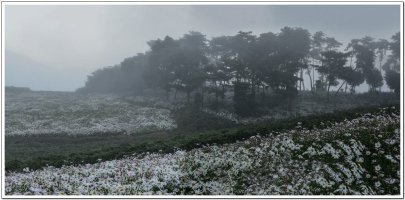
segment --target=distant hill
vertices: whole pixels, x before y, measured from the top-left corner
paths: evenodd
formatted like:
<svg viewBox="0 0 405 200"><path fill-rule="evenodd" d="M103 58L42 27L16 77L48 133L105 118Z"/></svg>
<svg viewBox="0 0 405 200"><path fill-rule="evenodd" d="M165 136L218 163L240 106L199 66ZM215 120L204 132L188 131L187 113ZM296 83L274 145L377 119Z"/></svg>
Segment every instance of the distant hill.
<svg viewBox="0 0 405 200"><path fill-rule="evenodd" d="M20 87L10 86L6 86L5 89L6 93L11 92L31 92L31 89L27 87Z"/></svg>

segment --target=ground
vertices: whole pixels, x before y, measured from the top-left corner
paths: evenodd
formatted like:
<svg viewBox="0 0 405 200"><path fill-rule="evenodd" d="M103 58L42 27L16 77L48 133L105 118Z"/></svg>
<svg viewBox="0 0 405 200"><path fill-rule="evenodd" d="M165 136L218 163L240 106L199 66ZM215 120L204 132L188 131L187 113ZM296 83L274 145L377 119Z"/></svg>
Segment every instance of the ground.
<svg viewBox="0 0 405 200"><path fill-rule="evenodd" d="M91 194L88 184L93 184L95 194L346 194L397 194L399 171L399 108L395 95L386 93L354 95L338 95L330 102L309 93L301 93L292 109L287 112L283 106L266 106L255 116L242 118L235 115L229 105L220 110L215 110L211 107L198 108L191 106L184 106L173 101L164 101L154 98L104 95L85 95L57 92L21 92L6 94L6 129L5 146L8 194ZM103 187L103 184L112 184L118 187ZM72 184L71 188L61 188L65 184ZM298 176L309 172L307 177ZM297 177L291 181L287 177ZM306 163L303 169L300 163Z"/></svg>
<svg viewBox="0 0 405 200"><path fill-rule="evenodd" d="M382 108L379 112L363 114L350 120L320 124L320 128L307 129L303 122L297 122L295 128L281 131L263 130L243 141L219 145L206 145L188 151L177 149L172 153L155 153L133 154L125 158L108 161L99 161L94 164L69 165L58 168L51 166L38 170L25 169L18 173L10 172L6 174L6 194L65 195L84 195L99 194L118 195L151 194L193 194L218 195L231 194L275 195L279 194L298 195L330 194L343 195L349 194L362 195L389 194L398 196L400 185L400 138L399 123L400 119L398 108L390 108Z"/></svg>

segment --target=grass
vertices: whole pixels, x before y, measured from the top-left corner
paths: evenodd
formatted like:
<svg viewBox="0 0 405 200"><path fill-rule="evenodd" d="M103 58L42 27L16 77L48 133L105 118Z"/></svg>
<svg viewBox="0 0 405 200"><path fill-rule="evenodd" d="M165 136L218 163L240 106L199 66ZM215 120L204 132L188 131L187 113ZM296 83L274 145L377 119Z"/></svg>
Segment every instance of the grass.
<svg viewBox="0 0 405 200"><path fill-rule="evenodd" d="M378 113L381 106L372 106L331 113L327 114L315 115L272 121L266 121L254 124L241 126L237 126L228 121L222 121L190 108L184 108L184 110L179 110L175 117L179 124L179 129L168 132L155 132L146 134L130 135L119 133L84 135L41 135L19 136L6 136L5 141L5 158L7 171L20 171L26 167L33 169L38 169L44 166L49 165L57 167L68 164L94 163L100 160L107 160L118 159L135 153L152 152L160 151L165 152L172 152L175 148L179 148L188 150L206 144L218 144L229 143L248 138L259 133L266 134L272 131L278 131L293 128L297 125L297 122L302 122L302 126L310 130L315 126L319 128L324 124L338 122L348 119L349 120L357 117L363 113ZM389 105L389 112L399 112L399 105ZM205 127L216 128L212 130L198 130Z"/></svg>
<svg viewBox="0 0 405 200"><path fill-rule="evenodd" d="M235 122L225 119L203 112L197 108L191 107L185 107L174 111L174 118L176 122L178 127L177 131L185 133L188 132L200 131L220 129L225 128L229 128L237 126Z"/></svg>

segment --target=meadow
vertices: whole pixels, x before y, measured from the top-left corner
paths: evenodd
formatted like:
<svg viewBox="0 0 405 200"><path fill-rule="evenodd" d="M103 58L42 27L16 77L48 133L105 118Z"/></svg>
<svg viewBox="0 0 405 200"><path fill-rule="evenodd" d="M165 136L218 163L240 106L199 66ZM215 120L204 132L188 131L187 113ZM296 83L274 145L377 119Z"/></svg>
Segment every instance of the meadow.
<svg viewBox="0 0 405 200"><path fill-rule="evenodd" d="M318 101L318 110L311 108L316 106L310 96L304 94L292 110L288 111L281 107L270 107L258 116L242 118L237 116L230 110L218 110L208 107L201 109L190 106L180 106L174 103L161 101L153 98L104 95L88 95L58 92L23 92L6 95L6 134L5 139L6 195L26 194L31 195L149 194L251 194L255 195L276 194L399 194L399 165L400 159L399 106L388 93L370 101L367 95L342 96L329 103Z"/></svg>
<svg viewBox="0 0 405 200"><path fill-rule="evenodd" d="M294 128L278 131L264 129L245 140L221 145L217 144L206 145L190 150L175 149L173 153L162 152L134 154L121 159L102 161L92 164L67 165L57 168L49 166L37 171L26 168L21 172L10 172L6 174L6 194L43 195L86 195L99 194L103 195L180 194L230 195L235 194L271 195L280 194L335 194L339 195L354 194L365 194L369 195L382 194L399 194L400 182L400 135L399 126L400 116L397 107L381 108L377 113L366 113L350 120L346 119L341 122L329 122L310 129L302 122L297 122Z"/></svg>
<svg viewBox="0 0 405 200"><path fill-rule="evenodd" d="M131 134L148 131L167 130L176 128L175 121L171 118L169 109L136 106L123 101L118 100L118 97L110 95L78 95L74 93L52 92L26 92L22 93L13 93L6 95L6 136L19 135L54 134L75 135L87 135L97 133L124 133Z"/></svg>

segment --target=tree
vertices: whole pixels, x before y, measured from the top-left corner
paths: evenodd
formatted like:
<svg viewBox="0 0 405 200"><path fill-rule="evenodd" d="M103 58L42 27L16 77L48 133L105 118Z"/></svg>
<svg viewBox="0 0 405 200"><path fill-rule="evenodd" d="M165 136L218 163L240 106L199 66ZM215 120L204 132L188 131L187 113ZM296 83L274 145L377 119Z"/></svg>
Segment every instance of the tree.
<svg viewBox="0 0 405 200"><path fill-rule="evenodd" d="M122 85L120 85L121 90L133 93L134 94L142 94L143 91L146 87L146 83L143 77L143 74L146 69L148 65L148 56L149 55L140 53L135 56L128 58L124 59L120 64L120 70L122 74Z"/></svg>
<svg viewBox="0 0 405 200"><path fill-rule="evenodd" d="M237 82L251 82L250 77L251 79L252 61L251 57L252 55L252 46L256 39L256 36L252 35L252 31L248 32L239 31L238 34L230 38L229 49L230 47L231 56L229 56L227 62L231 65L234 70L233 73L235 76Z"/></svg>
<svg viewBox="0 0 405 200"><path fill-rule="evenodd" d="M236 113L240 116L247 116L251 115L255 113L256 109L255 99L254 99L253 95L249 89L249 83L245 82L234 82L234 94L233 98L234 102L234 108Z"/></svg>
<svg viewBox="0 0 405 200"><path fill-rule="evenodd" d="M173 86L173 83L175 79L174 74L174 70L178 63L177 55L179 47L179 43L167 35L163 40L158 39L158 40L149 41L148 44L151 49L149 53L149 59L148 61L149 65L147 69L144 73L144 77L150 87L158 87L166 91L166 99L169 99L169 93Z"/></svg>
<svg viewBox="0 0 405 200"><path fill-rule="evenodd" d="M221 79L233 78L233 88L234 96L233 96L235 112L243 116L249 115L253 112L255 105L255 87L258 83L258 69L254 54L254 45L256 41L256 36L251 34L253 33L240 31L234 36L225 38L217 39L216 43L212 43L217 45L222 41L221 58L221 64L219 65L222 69L218 75L220 75L226 72L230 72L230 76L222 75Z"/></svg>
<svg viewBox="0 0 405 200"><path fill-rule="evenodd" d="M144 54L138 54L138 55L131 57L125 59L118 65L107 67L102 68L95 71L90 75L88 77L84 87L78 91L88 93L90 92L103 93L112 93L125 94L140 95L147 86L144 80L142 75L145 70L147 66L148 55Z"/></svg>
<svg viewBox="0 0 405 200"><path fill-rule="evenodd" d="M322 61L322 52L333 50L335 50L343 44L339 42L334 38L332 37L327 37L326 34L321 31L318 31L313 34L311 41L311 47L310 51L309 56L311 59L311 63L308 68L306 72L310 79L311 87L311 91L314 86L315 78L315 72L314 74L315 69L319 67L323 64ZM318 89L321 85L325 85L323 76L322 73L320 79L318 82ZM311 77L311 73L312 71L312 75Z"/></svg>
<svg viewBox="0 0 405 200"><path fill-rule="evenodd" d="M386 40L385 39L381 39L375 44L377 51L378 59L379 63L379 67L380 75L382 72L382 62L384 58L386 55L387 51L389 48L390 43ZM381 88L380 86L380 90L381 92Z"/></svg>
<svg viewBox="0 0 405 200"><path fill-rule="evenodd" d="M262 96L264 97L265 93L264 92L266 87L270 86L274 87L278 85L274 80L277 79L275 71L278 71L277 65L279 64L275 62L278 40L278 39L276 34L269 32L268 33L264 33L259 36L256 41L254 45L254 54L253 52L255 63L255 68L254 72L257 79L257 84L262 87Z"/></svg>
<svg viewBox="0 0 405 200"><path fill-rule="evenodd" d="M399 32L392 36L391 41L389 44L389 49L391 50L391 54L388 59L386 63L382 66L385 71L385 79L390 89L394 90L396 94L400 95L400 34Z"/></svg>
<svg viewBox="0 0 405 200"><path fill-rule="evenodd" d="M299 88L301 89L305 86L303 84L302 71L307 68L308 64L307 58L310 47L310 35L307 30L300 28L283 27L278 35L270 33L265 34L260 36L258 40L259 42L263 42L267 46L261 47L258 44L258 51L263 50L262 54L262 58L258 65L263 65L258 72L262 73L259 77L262 82L271 87L274 92L287 100L288 108L291 109L293 99L295 98L298 93L297 87L297 83L300 82Z"/></svg>
<svg viewBox="0 0 405 200"><path fill-rule="evenodd" d="M176 84L180 87L179 88L187 94L187 102L190 103L190 94L197 89L201 88L206 79L206 74L204 69L208 61L206 55L207 47L205 35L198 32L190 32L178 40L179 48L176 54L176 65L174 68ZM201 91L202 99L205 91Z"/></svg>
<svg viewBox="0 0 405 200"><path fill-rule="evenodd" d="M290 110L293 99L298 95L298 90L305 90L303 75L305 70L310 79L311 89L315 88L326 91L329 102L330 88L338 84L338 79L343 81L335 94L337 94L345 84L354 92L356 87L365 81L370 87L370 91L374 91L383 84L381 70L385 70L385 80L390 88L399 94L400 52L400 33L395 34L390 41L382 40L376 41L370 37L351 40L347 47L348 52L344 53L337 50L341 43L319 31L312 35L306 30L301 28L283 27L278 34L270 32L264 33L257 36L249 32L239 31L235 36L224 36L212 38L209 42L201 32L189 32L177 40L167 36L163 39L149 41L150 51L126 59L118 65L97 70L89 76L84 88L80 89L81 92L96 92L141 94L145 88L159 89L165 91L167 100L174 88L174 99L178 91L185 92L188 104L193 93L195 105L204 106L205 93L215 94L217 104L220 97L223 103L228 89L233 87L235 111L241 114L252 114L256 107L256 94L262 90L262 96L265 97L265 89L271 88L272 92L286 101ZM315 70L319 71L320 77L316 81ZM350 55L350 65L345 65ZM379 66L374 66L375 61L379 61ZM384 59L389 49L388 59Z"/></svg>
<svg viewBox="0 0 405 200"><path fill-rule="evenodd" d="M379 88L382 85L382 77L381 72L374 67L375 55L375 51L378 47L377 43L375 42L373 38L367 36L361 39L353 39L348 45L347 49L351 49L351 53L355 54L356 60L356 69L358 69L362 72L365 79L370 88L370 91L375 91L377 84Z"/></svg>
<svg viewBox="0 0 405 200"><path fill-rule="evenodd" d="M351 93L355 93L355 87L359 86L360 84L364 82L364 77L362 72L361 71L350 68L345 67L345 69L348 69L344 72L343 78L350 87L350 89Z"/></svg>
<svg viewBox="0 0 405 200"><path fill-rule="evenodd" d="M323 58L322 60L323 66L322 64L319 68L318 66L318 72L326 76L327 84L327 101L329 101L329 96L330 88L331 86L335 86L338 84L337 79L342 76L342 72L344 72L344 65L346 64L348 55L350 54L331 50L330 51L326 51L322 53Z"/></svg>
<svg viewBox="0 0 405 200"><path fill-rule="evenodd" d="M319 32L315 32L312 36L311 43L311 48L309 54L311 61L310 67L308 67L307 72L306 70L308 77L309 75L311 91L313 91L315 87L315 76L314 72L316 67L320 66L320 62L322 58L321 55L323 48L324 36L326 35L321 31L317 31ZM318 88L320 87L321 81L318 81ZM311 75L312 72L312 77Z"/></svg>
<svg viewBox="0 0 405 200"><path fill-rule="evenodd" d="M310 39L310 34L307 30L300 28L283 27L281 31L278 36L278 40L279 44L277 45L278 49L278 56L284 61L280 64L285 67L285 72L287 73L289 81L294 80L300 81L300 86L299 84L300 90L303 83L303 70L307 68L308 64L306 59L309 53L311 40ZM299 72L300 76L297 80L297 77L294 75ZM292 88L290 84L288 88Z"/></svg>
<svg viewBox="0 0 405 200"><path fill-rule="evenodd" d="M231 66L229 65L229 61L232 53L231 53L229 45L230 41L230 36L222 36L220 37L216 37L211 39L209 43L209 47L208 56L209 63L206 68L207 78L212 84L208 85L209 92L214 93L216 98L217 103L220 96L223 103L227 88L230 86L229 81L232 77L231 72Z"/></svg>
<svg viewBox="0 0 405 200"><path fill-rule="evenodd" d="M365 78L367 83L370 87L370 91L373 92L375 92L377 88L382 86L383 84L383 78L379 70L375 68L374 68L370 70L371 71L367 73Z"/></svg>
<svg viewBox="0 0 405 200"><path fill-rule="evenodd" d="M400 73L396 72L392 70L387 70L389 71L386 71L385 77L387 84L390 89L394 90L395 93L399 95L400 93Z"/></svg>
<svg viewBox="0 0 405 200"><path fill-rule="evenodd" d="M392 52L393 57L396 58L400 58L401 53L400 50L400 32L398 32L391 37L392 42L389 45L389 47Z"/></svg>
<svg viewBox="0 0 405 200"><path fill-rule="evenodd" d="M87 77L87 80L85 84L84 90L88 92L105 93L111 93L116 92L119 87L120 83L118 82L122 80L122 79L120 71L118 66L113 66L109 67L105 67L97 70Z"/></svg>

